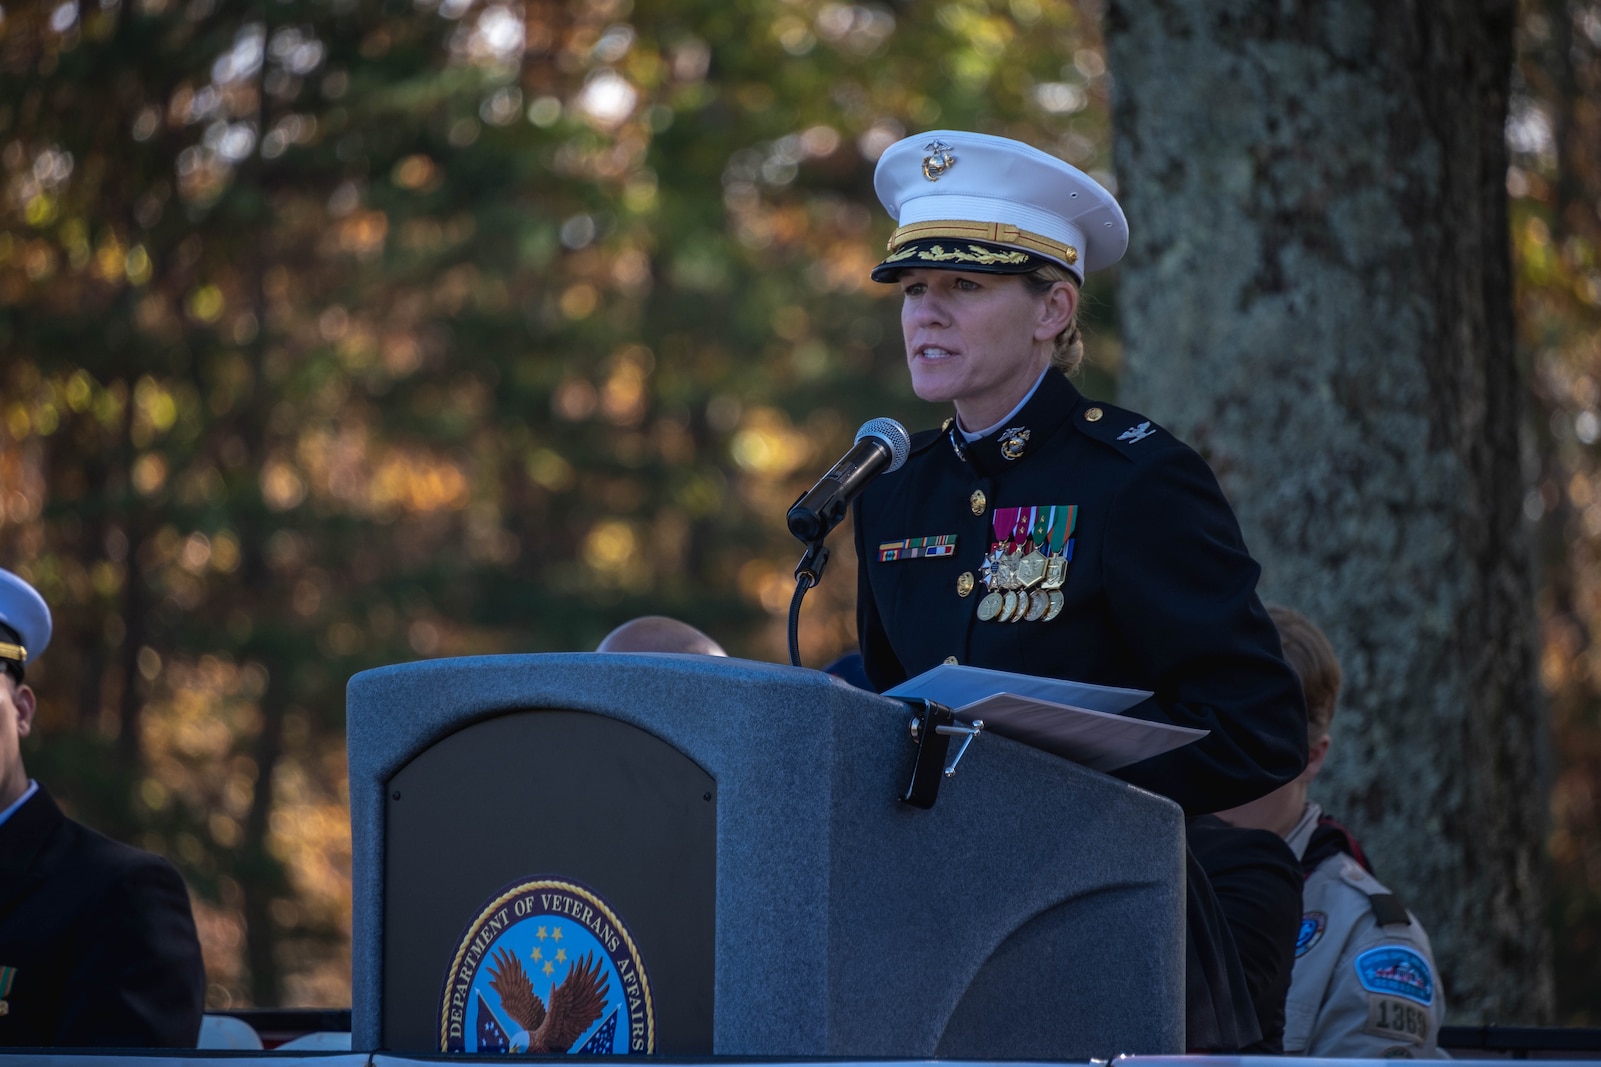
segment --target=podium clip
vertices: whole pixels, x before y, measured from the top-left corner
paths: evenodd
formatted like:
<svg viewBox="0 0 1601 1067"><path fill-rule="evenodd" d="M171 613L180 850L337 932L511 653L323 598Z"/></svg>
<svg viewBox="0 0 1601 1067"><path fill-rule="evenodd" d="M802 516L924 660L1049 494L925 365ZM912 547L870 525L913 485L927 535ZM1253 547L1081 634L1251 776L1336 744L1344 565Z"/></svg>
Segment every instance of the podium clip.
<svg viewBox="0 0 1601 1067"><path fill-rule="evenodd" d="M984 720L973 720L970 724L954 723L935 727L937 732L950 736L963 736L962 741L954 756L950 757L944 769L944 776L948 778L954 776L957 766L974 739L984 728Z"/></svg>
<svg viewBox="0 0 1601 1067"><path fill-rule="evenodd" d="M913 712L909 727L912 740L918 745L911 781L900 800L923 809L931 809L937 799L941 779L951 777L972 741L983 729L982 719L969 723L958 722L950 708L925 699L918 698L905 700ZM952 756L950 746L952 737L961 737L961 742Z"/></svg>

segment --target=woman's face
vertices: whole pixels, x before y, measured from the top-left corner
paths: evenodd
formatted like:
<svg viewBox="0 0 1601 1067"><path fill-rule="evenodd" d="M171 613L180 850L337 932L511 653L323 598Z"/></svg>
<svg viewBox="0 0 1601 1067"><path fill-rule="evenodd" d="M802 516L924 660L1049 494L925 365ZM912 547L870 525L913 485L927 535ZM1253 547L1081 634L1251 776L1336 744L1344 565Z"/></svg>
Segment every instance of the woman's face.
<svg viewBox="0 0 1601 1067"><path fill-rule="evenodd" d="M1063 316L1060 298L1030 294L1019 276L911 268L900 275L899 282L903 292L902 327L915 395L930 402L954 402L964 429L981 430L1006 416L1032 387L1049 362L1056 333L1065 326L1073 308L1070 297Z"/></svg>

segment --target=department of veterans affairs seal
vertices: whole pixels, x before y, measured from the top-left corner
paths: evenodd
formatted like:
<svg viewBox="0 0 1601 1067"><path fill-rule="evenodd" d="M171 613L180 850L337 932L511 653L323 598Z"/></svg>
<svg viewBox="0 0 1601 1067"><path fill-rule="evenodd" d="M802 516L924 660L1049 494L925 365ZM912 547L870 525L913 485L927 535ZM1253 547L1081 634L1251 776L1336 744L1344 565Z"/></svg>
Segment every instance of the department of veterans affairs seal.
<svg viewBox="0 0 1601 1067"><path fill-rule="evenodd" d="M634 940L618 914L593 890L567 879L543 878L514 884L490 900L464 931L445 979L440 1008L440 1048L447 1052L623 1054L654 1052L654 1010L647 972Z"/></svg>

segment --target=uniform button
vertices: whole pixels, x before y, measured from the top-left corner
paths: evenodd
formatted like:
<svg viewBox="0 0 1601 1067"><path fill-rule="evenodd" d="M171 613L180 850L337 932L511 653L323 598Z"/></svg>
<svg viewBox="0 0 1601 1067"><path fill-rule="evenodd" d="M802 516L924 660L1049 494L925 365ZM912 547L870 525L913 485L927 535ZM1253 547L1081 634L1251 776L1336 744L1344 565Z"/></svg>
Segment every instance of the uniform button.
<svg viewBox="0 0 1601 1067"><path fill-rule="evenodd" d="M1085 411L1084 416L1085 420L1089 422L1094 422L1098 421L1103 417L1104 413L1099 407L1090 407Z"/></svg>
<svg viewBox="0 0 1601 1067"><path fill-rule="evenodd" d="M949 665L958 665L958 660L956 656L952 655L945 658L943 662Z"/></svg>
<svg viewBox="0 0 1601 1067"><path fill-rule="evenodd" d="M970 504L972 512L975 516L984 514L987 504L987 498L982 490L975 490L971 495L970 500Z"/></svg>
<svg viewBox="0 0 1601 1067"><path fill-rule="evenodd" d="M958 593L960 597L967 597L973 590L975 583L975 579L971 570L963 573L958 577L956 584Z"/></svg>

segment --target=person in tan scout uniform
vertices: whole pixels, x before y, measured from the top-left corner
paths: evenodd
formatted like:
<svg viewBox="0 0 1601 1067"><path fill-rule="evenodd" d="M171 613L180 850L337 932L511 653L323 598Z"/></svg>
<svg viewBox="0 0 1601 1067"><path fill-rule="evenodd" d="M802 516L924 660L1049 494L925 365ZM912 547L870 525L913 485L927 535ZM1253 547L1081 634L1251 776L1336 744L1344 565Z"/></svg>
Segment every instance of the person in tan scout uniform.
<svg viewBox="0 0 1601 1067"><path fill-rule="evenodd" d="M1307 798L1308 787L1320 770L1330 749L1329 731L1341 683L1339 662L1325 635L1303 615L1275 604L1267 608L1280 632L1285 654L1302 679L1308 710L1310 760L1302 776L1261 800L1219 814L1237 825L1271 830L1282 835L1301 861L1304 876L1303 915L1286 1009L1284 1051L1321 1057L1445 1058L1436 1045L1444 1014L1444 997L1428 936L1415 916L1378 880L1355 837Z"/></svg>

